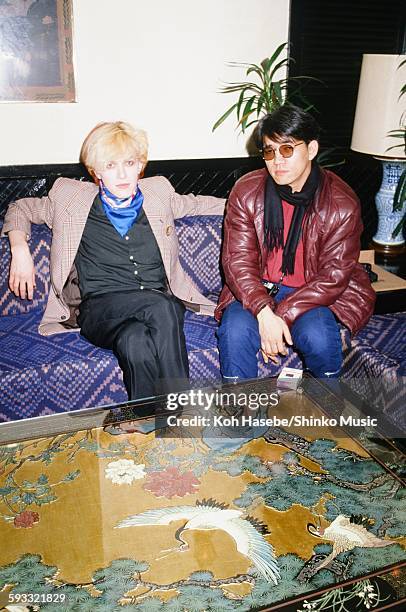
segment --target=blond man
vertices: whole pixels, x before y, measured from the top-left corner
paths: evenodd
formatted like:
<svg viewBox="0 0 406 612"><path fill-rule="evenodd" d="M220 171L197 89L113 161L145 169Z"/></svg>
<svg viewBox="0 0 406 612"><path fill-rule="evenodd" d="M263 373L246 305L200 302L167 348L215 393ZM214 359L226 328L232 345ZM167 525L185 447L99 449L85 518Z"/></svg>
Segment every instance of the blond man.
<svg viewBox="0 0 406 612"><path fill-rule="evenodd" d="M49 335L81 328L82 335L93 344L113 350L121 367L129 399L137 399L184 388L188 379L188 363L183 330L184 304L203 314L212 314L215 305L200 293L192 281L181 268L174 219L197 214L223 214L224 200L208 196L179 195L164 177L140 178L147 162L148 143L146 133L123 122L98 124L85 139L81 152L81 159L96 183L83 182L64 178L58 179L46 197L21 199L9 205L3 228L3 235L8 235L12 254L9 282L11 290L22 299L32 299L35 282L35 270L27 242L31 231L31 223L46 223L52 230L50 271L51 279L48 301L39 328L39 334Z"/></svg>

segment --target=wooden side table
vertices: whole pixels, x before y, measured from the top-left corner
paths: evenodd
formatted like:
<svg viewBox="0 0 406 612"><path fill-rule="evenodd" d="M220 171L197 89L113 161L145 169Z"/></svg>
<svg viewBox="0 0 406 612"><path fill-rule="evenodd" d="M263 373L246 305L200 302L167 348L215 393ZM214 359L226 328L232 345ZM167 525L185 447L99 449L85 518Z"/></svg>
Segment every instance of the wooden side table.
<svg viewBox="0 0 406 612"><path fill-rule="evenodd" d="M402 312L406 310L406 280L401 276L405 273L404 266L404 258L395 265L394 260L387 261L377 256L374 250L361 251L359 261L362 263L370 263L372 267L372 271L378 275L378 280L371 284L377 294L377 299L375 307L375 314L383 314L397 312ZM391 270L395 270L399 274L394 274Z"/></svg>

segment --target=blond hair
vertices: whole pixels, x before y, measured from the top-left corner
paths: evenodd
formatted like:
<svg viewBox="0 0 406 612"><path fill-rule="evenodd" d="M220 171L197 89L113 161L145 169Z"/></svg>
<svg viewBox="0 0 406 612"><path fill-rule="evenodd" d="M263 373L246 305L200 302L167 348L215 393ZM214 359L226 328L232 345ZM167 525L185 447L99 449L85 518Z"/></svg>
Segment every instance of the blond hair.
<svg viewBox="0 0 406 612"><path fill-rule="evenodd" d="M96 125L86 137L81 148L80 156L80 160L86 167L89 172L94 176L97 168L101 165L108 161L115 160L125 155L130 155L142 162L144 167L147 163L148 143L146 132L135 128L128 123L120 121L115 122L104 122Z"/></svg>

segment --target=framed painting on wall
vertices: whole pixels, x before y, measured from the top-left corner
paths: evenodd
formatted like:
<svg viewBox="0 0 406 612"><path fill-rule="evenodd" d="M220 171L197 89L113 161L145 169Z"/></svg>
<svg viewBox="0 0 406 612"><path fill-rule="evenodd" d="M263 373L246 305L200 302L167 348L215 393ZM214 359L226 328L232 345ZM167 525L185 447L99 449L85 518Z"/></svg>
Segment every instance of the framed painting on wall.
<svg viewBox="0 0 406 612"><path fill-rule="evenodd" d="M0 102L75 102L75 86L73 64L72 24L72 0L0 0Z"/></svg>

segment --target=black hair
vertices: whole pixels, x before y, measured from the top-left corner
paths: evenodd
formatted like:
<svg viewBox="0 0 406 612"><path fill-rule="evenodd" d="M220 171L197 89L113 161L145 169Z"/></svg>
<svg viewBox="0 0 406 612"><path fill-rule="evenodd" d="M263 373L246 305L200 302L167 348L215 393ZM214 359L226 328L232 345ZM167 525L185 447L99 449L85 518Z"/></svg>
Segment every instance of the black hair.
<svg viewBox="0 0 406 612"><path fill-rule="evenodd" d="M276 141L280 141L286 138L293 138L297 140L302 140L307 144L313 140L318 141L320 136L320 127L311 114L298 107L291 104L285 104L276 110L262 118L258 124L254 134L255 142L260 151L263 147L263 140L264 136Z"/></svg>

